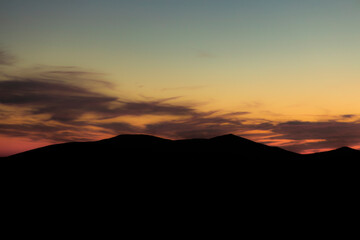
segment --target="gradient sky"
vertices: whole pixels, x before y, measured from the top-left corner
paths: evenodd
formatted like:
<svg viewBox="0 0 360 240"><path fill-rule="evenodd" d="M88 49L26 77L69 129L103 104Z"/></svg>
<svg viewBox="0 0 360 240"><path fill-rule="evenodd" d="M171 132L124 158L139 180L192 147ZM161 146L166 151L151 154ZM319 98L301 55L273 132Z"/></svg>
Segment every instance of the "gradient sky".
<svg viewBox="0 0 360 240"><path fill-rule="evenodd" d="M0 8L0 156L58 142L95 140L124 133L144 133L175 139L194 137L211 137L222 134L231 133L268 144L303 153L331 149L343 146L360 147L360 0L354 0L185 0L31 0L1 0Z"/></svg>

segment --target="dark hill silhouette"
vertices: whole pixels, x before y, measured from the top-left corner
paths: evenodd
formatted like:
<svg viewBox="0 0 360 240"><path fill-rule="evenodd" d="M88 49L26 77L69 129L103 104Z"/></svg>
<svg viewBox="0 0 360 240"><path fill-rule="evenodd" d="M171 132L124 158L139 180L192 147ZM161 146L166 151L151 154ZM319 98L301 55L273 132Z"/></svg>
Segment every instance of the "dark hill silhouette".
<svg viewBox="0 0 360 240"><path fill-rule="evenodd" d="M21 172L26 175L38 175L53 179L55 175L62 179L64 174L68 176L86 178L92 178L96 176L106 179L110 177L129 176L138 176L137 179L152 178L159 176L163 179L182 179L186 176L193 179L208 178L215 176L225 178L235 178L253 173L265 175L272 174L282 168L294 168L293 163L297 161L301 155L275 147L271 147L233 135L226 135L208 139L171 140L147 135L120 135L112 138L91 142L77 142L57 144L36 149L21 153L5 158L2 162L4 166L10 166L6 169L13 169L17 175Z"/></svg>
<svg viewBox="0 0 360 240"><path fill-rule="evenodd" d="M353 191L358 184L359 158L359 151L345 148L323 153L303 155L258 143L233 135L227 135L206 139L171 140L145 135L122 135L108 139L91 142L78 142L58 144L36 149L2 159L0 168L2 179L16 194L21 193L22 197L17 197L19 204L35 196L41 196L41 199L55 199L55 208L67 202L70 210L84 205L87 212L95 206L100 206L110 212L117 208L131 213L127 216L140 216L132 213L145 213L151 209L155 211L159 209L195 212L202 206L204 214L213 214L214 205L231 213L237 209L242 214L248 210L250 216L256 216L253 211L271 216L276 216L282 207L287 214L294 214L294 208L300 213L312 206L317 210L322 205L326 211L332 207L325 204L333 195L344 197ZM73 199L81 199L78 203L73 205ZM157 211L148 216L157 216ZM41 204L47 201L41 200ZM332 159L329 164L328 159Z"/></svg>
<svg viewBox="0 0 360 240"><path fill-rule="evenodd" d="M314 160L325 160L330 161L330 160L334 161L343 160L360 160L360 151L347 147L342 147L337 149L329 151L317 153L310 154L306 156L307 159Z"/></svg>
<svg viewBox="0 0 360 240"><path fill-rule="evenodd" d="M51 161L53 159L65 161L70 158L74 161L80 161L94 159L95 157L102 160L124 160L124 158L141 159L161 158L163 160L168 159L169 161L174 158L176 159L180 157L183 159L204 160L215 156L221 158L230 157L237 160L251 160L256 161L273 160L295 160L300 159L301 155L276 147L272 147L230 134L226 135L207 139L170 140L147 135L120 135L112 138L91 142L76 142L52 145L28 151L11 156L7 158L10 161L35 161L42 160Z"/></svg>
<svg viewBox="0 0 360 240"><path fill-rule="evenodd" d="M276 147L272 147L230 134L208 139L196 139L172 140L146 135L120 135L112 138L90 142L77 142L58 144L32 150L14 155L1 160L2 166L8 166L15 171L27 174L34 173L48 174L51 176L65 173L74 176L93 174L106 178L110 176L128 175L147 176L165 175L170 178L184 174L195 177L204 176L215 174L226 178L240 176L258 176L262 179L266 176L274 177L279 176L292 178L296 175L301 176L304 172L312 174L332 172L338 169L357 171L360 166L360 151L348 148L342 148L327 152L303 155L292 152Z"/></svg>
<svg viewBox="0 0 360 240"><path fill-rule="evenodd" d="M98 141L88 142L74 142L52 145L28 151L3 158L3 162L20 162L24 161L28 162L45 161L50 163L55 161L90 162L95 159L98 161L129 161L129 158L136 160L154 159L171 161L171 159L193 160L200 161L216 157L223 160L227 158L229 160L280 163L307 161L311 160L316 161L339 161L360 160L360 151L348 147L344 147L330 151L304 155L288 151L278 147L272 147L259 143L231 134L216 137L208 139L195 139L171 140L143 134L129 135L124 134L111 138Z"/></svg>

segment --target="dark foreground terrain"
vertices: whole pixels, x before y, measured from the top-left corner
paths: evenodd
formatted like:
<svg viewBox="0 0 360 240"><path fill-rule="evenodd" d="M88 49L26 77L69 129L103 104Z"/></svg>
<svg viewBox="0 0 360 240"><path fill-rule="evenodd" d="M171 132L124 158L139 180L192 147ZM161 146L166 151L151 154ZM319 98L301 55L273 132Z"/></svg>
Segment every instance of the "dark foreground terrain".
<svg viewBox="0 0 360 240"><path fill-rule="evenodd" d="M287 194L287 191L300 191L299 186L315 193L336 188L341 190L351 188L360 183L360 152L346 147L327 152L305 155L295 153L276 147L271 147L233 135L226 135L208 139L171 140L145 135L121 135L108 139L91 142L76 142L53 145L25 152L8 157L1 160L1 175L6 177L5 181L12 183L18 181L23 185L30 184L34 186L40 185L50 189L65 185L69 189L77 191L88 188L108 189L117 193L129 191L139 193L144 189L151 192L160 187L163 195L180 187L194 192L200 192L206 189L217 189L229 191L233 194L249 191L256 195L265 192L271 196L277 187L283 189L281 194Z"/></svg>
<svg viewBox="0 0 360 240"><path fill-rule="evenodd" d="M113 138L92 142L78 142L53 145L25 152L1 159L1 169L2 185L9 190L2 196L19 206L27 206L26 209L41 205L43 209L57 209L58 214L80 212L85 216L96 214L94 210L109 214L115 212L120 216L124 216L129 222L145 218L147 222L153 222L153 216L162 216L166 219L181 216L186 219L197 214L210 219L215 216L228 215L244 216L247 222L258 221L260 216L268 222L273 222L273 216L281 215L286 219L319 214L326 218L331 215L338 214L336 208L340 209L340 213L350 206L346 213L355 210L349 202L358 202L357 191L359 182L360 152L349 148L342 148L332 151L308 155L301 155L275 147L271 147L232 135L221 136L209 139L195 139L174 141L145 135L121 135Z"/></svg>
<svg viewBox="0 0 360 240"><path fill-rule="evenodd" d="M350 169L356 169L360 164L360 151L345 147L326 152L304 155L292 152L276 147L271 147L230 134L209 139L170 140L147 135L121 135L108 139L91 142L76 142L53 145L28 151L5 158L0 162L4 165L35 171L50 171L61 171L66 172L74 170L79 171L88 169L90 171L107 171L146 170L146 174L153 172L182 172L187 173L192 171L200 173L204 171L230 171L247 173L254 171L269 174L277 172L316 171Z"/></svg>
<svg viewBox="0 0 360 240"><path fill-rule="evenodd" d="M3 162L35 163L39 161L45 161L49 163L57 161L86 162L90 162L95 159L97 162L116 161L123 162L147 160L154 163L158 160L166 160L170 162L174 160L193 161L211 161L216 157L218 161L231 161L245 162L243 161L278 163L276 162L287 163L301 162L311 160L314 162L326 161L328 164L332 161L340 162L345 161L355 161L360 160L360 151L346 147L344 147L331 151L305 155L292 152L276 147L271 147L230 134L208 139L169 140L148 135L121 135L108 139L91 142L75 142L53 145L28 151L4 158Z"/></svg>

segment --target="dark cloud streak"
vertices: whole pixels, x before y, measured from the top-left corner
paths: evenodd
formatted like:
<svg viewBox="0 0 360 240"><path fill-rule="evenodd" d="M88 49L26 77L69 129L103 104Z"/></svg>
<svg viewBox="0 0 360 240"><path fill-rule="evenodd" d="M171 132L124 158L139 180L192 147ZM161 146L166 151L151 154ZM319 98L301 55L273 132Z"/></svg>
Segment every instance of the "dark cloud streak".
<svg viewBox="0 0 360 240"><path fill-rule="evenodd" d="M290 150L297 151L302 151L308 149L336 148L347 146L352 146L356 145L360 143L360 124L357 122L350 122L328 121L317 122L295 121L291 121L287 122L281 123L273 126L272 130L274 133L281 134L282 139L296 140L319 139L325 140L320 142L314 142L301 145L295 145L286 147Z"/></svg>
<svg viewBox="0 0 360 240"><path fill-rule="evenodd" d="M74 139L79 139L76 135L77 129L92 126L103 128L104 132L116 134L127 132L135 133L141 131L139 128L127 123L116 122L99 124L93 120L85 121L81 118L87 114L92 114L96 120L110 119L122 116L143 116L147 115L174 116L187 116L191 117L199 115L192 107L183 105L169 103L174 98L155 100L150 100L136 101L120 99L107 93L101 92L101 88L105 88L111 85L103 81L99 81L101 87L96 88L89 87L89 80L94 83L92 79L88 80L84 77L91 76L92 73L87 73L74 70L62 72L60 68L59 70L44 71L37 74L31 74L24 76L6 76L5 79L0 81L0 104L14 108L20 107L28 110L23 115L23 120L41 115L48 118L39 123L11 124L4 124L0 126L2 128L0 134L11 136L24 136L34 138L39 138L50 139L56 141L66 140L67 141L71 140L71 134L68 132L73 132ZM2 110L0 105L0 112L3 120L10 114L9 110ZM58 124L55 126L49 126L50 122ZM65 132L68 134L64 137Z"/></svg>

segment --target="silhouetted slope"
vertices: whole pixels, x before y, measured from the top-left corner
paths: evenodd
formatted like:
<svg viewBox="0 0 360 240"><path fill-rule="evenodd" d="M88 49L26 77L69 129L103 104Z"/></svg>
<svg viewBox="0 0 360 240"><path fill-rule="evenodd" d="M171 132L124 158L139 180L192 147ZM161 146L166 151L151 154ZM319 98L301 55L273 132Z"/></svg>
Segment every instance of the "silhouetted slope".
<svg viewBox="0 0 360 240"><path fill-rule="evenodd" d="M143 191L151 195L154 188L162 187L161 195L170 190L184 187L195 194L200 193L204 188L209 190L215 187L223 190L227 189L233 191L240 186L242 190L247 189L254 191L268 183L267 178L283 180L285 175L293 174L299 154L286 151L279 148L271 147L232 135L227 135L208 139L171 140L145 135L121 135L116 137L99 141L90 142L57 144L29 151L11 156L2 161L2 166L11 180L21 179L21 184L28 179L38 179L35 184L43 185L51 189L55 186L66 186L73 191L77 191L85 186L89 188L97 187L109 191L121 191L136 195ZM252 189L255 183L259 183L258 187Z"/></svg>
<svg viewBox="0 0 360 240"><path fill-rule="evenodd" d="M298 154L276 147L272 147L230 134L216 137L209 139L196 139L172 140L146 135L120 135L112 138L91 142L77 142L52 145L32 150L11 156L3 159L3 161L28 160L36 161L39 160L46 160L53 161L57 160L74 162L79 161L90 161L95 159L103 161L122 161L151 159L160 160L168 160L175 159L204 161L212 159L216 157L219 160L229 160L269 162L299 160L318 162L323 160L330 161L339 161L360 160L360 151L346 147L330 151L305 155Z"/></svg>
<svg viewBox="0 0 360 240"><path fill-rule="evenodd" d="M263 144L258 143L230 134L209 139L200 139L180 140L176 141L177 150L180 152L189 152L194 154L198 154L199 157L204 156L209 157L217 157L220 159L245 160L259 161L278 160L293 160L297 159L299 155L295 153L291 152L275 147L270 147Z"/></svg>
<svg viewBox="0 0 360 240"><path fill-rule="evenodd" d="M359 160L360 162L360 151L347 147L342 147L337 149L329 151L317 153L309 154L305 157L309 160L325 160L329 162L329 161L352 160Z"/></svg>
<svg viewBox="0 0 360 240"><path fill-rule="evenodd" d="M342 189L352 183L360 182L358 178L359 164L359 151L347 148L321 153L306 155L301 155L275 147L271 147L233 135L226 135L208 139L171 140L145 135L121 135L113 138L91 142L58 144L29 151L11 156L1 161L2 169L2 175L10 182L18 182L18 186L27 185L30 190L34 186L42 186L45 194L50 189L62 189L75 195L84 190L92 193L96 188L99 193L95 196L100 199L103 193L120 194L122 202L125 197L135 197L128 201L129 206L133 204L140 206L154 195L162 196L166 200L171 192L174 198L179 198L181 192L190 199L205 192L212 193L216 190L216 196L209 195L209 198L221 199L225 193L228 197L226 202L234 196L241 194L240 202L246 200L257 208L267 203L269 208L273 208L273 203L289 204L298 208L298 204L293 205L291 201L302 197L301 192L310 195L303 201L314 200L314 195L319 194L326 189L330 191L337 187ZM289 191L293 192L291 197Z"/></svg>
<svg viewBox="0 0 360 240"><path fill-rule="evenodd" d="M95 158L99 160L122 160L126 161L130 158L139 160L144 159L154 159L169 160L173 159L194 160L209 160L215 157L219 160L227 158L234 160L254 160L258 161L293 160L298 159L300 155L275 147L271 147L258 143L233 135L226 135L208 139L171 140L145 135L119 135L119 136L95 142L79 142L60 144L45 147L10 156L9 159L17 159L22 160L26 159L39 160L59 160L66 161L71 158L74 161L89 161Z"/></svg>

